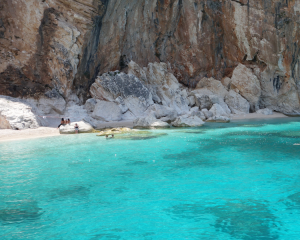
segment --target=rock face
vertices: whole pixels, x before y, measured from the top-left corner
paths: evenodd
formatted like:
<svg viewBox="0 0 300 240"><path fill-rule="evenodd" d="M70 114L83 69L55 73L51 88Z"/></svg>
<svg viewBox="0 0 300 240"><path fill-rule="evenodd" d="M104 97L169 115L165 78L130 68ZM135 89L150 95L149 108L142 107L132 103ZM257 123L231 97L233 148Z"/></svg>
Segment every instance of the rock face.
<svg viewBox="0 0 300 240"><path fill-rule="evenodd" d="M118 105L112 102L102 101L98 101L93 112L92 117L99 120L106 121L118 121L122 120L122 112Z"/></svg>
<svg viewBox="0 0 300 240"><path fill-rule="evenodd" d="M37 111L37 109L36 109L28 103L24 101L15 98L4 96L0 96L0 129L15 129L19 130L31 128L36 128L40 126L41 122L37 115L36 117Z"/></svg>
<svg viewBox="0 0 300 240"><path fill-rule="evenodd" d="M241 64L240 63L234 71L233 70L232 80L230 86L231 89L238 89L240 94L250 103L250 109L254 112L259 109L259 102L261 94L261 90L260 83L258 79L250 69L249 69L245 66Z"/></svg>
<svg viewBox="0 0 300 240"><path fill-rule="evenodd" d="M225 97L225 102L228 106L233 114L246 113L246 114L249 113L250 107L250 105L248 101L240 95L234 91L232 90L230 90L228 94Z"/></svg>
<svg viewBox="0 0 300 240"><path fill-rule="evenodd" d="M90 88L99 75L117 70L137 76L152 95L152 101L173 108L181 115L188 111L187 105L193 105L193 100L185 101L185 94L174 78L189 88L194 88L206 76L205 84L200 87L206 87L215 94L214 90L219 89L215 81L222 81L226 88L236 91L249 102L251 112L265 107L282 112L300 112L299 96L300 92L300 27L300 9L298 1L256 1L174 0L170 1L106 0L0 0L0 94L14 97L35 99L48 112L47 106L53 104L43 99L45 93L55 90L67 103L74 90L82 105L90 96ZM134 94L127 98L130 111L137 106L137 116L141 111L145 99L138 99ZM54 109L55 103L51 110L58 112L64 108ZM136 62L140 67L134 66L131 61ZM224 98L222 92L219 97Z"/></svg>
<svg viewBox="0 0 300 240"><path fill-rule="evenodd" d="M77 124L79 128L79 133L92 133L94 130L92 126L90 124L83 121L79 121L81 122L73 122L73 123L60 126L60 129L59 127L60 134L75 134L75 124Z"/></svg>

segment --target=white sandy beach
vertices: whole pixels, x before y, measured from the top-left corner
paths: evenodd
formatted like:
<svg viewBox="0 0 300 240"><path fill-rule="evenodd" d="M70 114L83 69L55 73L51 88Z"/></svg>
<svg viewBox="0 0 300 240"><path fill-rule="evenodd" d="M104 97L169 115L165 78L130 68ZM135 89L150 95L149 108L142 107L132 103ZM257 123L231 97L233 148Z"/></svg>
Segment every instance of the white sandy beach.
<svg viewBox="0 0 300 240"><path fill-rule="evenodd" d="M37 129L16 130L4 129L0 129L0 143L2 142L18 140L27 139L41 138L43 137L60 136L59 132L57 128L45 127L41 127ZM273 115L266 115L254 113L240 115L236 115L230 118L233 120L237 120L258 119L265 119L282 118L286 118L288 117L281 113L275 113L274 111ZM133 122L131 121L125 121L121 122L110 122L102 123L98 124L97 129L111 128L116 127L127 127L132 128L133 126Z"/></svg>

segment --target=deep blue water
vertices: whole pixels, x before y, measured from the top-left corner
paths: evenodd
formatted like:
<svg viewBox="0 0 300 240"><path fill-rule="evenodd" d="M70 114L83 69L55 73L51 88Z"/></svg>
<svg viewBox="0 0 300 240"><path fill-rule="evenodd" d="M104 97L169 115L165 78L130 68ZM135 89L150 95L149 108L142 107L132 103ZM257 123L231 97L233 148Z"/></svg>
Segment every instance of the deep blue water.
<svg viewBox="0 0 300 240"><path fill-rule="evenodd" d="M73 135L0 143L0 240L31 239L84 239L92 240L103 239L284 239L300 239L300 145L293 145L300 142L300 123L298 118L278 120L237 122L226 124L207 124L202 128L159 130L152 131L148 134L127 135L108 140L91 134Z"/></svg>

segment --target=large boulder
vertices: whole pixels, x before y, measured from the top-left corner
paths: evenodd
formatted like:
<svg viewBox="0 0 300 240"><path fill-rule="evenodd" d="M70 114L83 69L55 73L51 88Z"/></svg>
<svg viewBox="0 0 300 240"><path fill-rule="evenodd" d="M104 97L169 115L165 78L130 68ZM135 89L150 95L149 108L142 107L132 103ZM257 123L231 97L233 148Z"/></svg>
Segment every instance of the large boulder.
<svg viewBox="0 0 300 240"><path fill-rule="evenodd" d="M118 105L116 103L112 102L102 101L98 101L92 114L92 117L95 119L109 122L110 121L118 121L122 120L122 111Z"/></svg>
<svg viewBox="0 0 300 240"><path fill-rule="evenodd" d="M215 103L209 111L214 115L212 116L224 116L228 117L229 116L226 112L222 107L221 105L216 103L216 105Z"/></svg>
<svg viewBox="0 0 300 240"><path fill-rule="evenodd" d="M37 115L37 109L24 100L19 99L6 96L0 96L0 129L14 129L18 130L32 128L37 128L42 124L41 119Z"/></svg>
<svg viewBox="0 0 300 240"><path fill-rule="evenodd" d="M202 121L202 119L197 116L180 116L171 124L175 127L198 127L204 125L202 124L206 124Z"/></svg>
<svg viewBox="0 0 300 240"><path fill-rule="evenodd" d="M228 94L225 97L225 102L228 106L232 112L232 113L236 114L241 113L249 113L250 105L248 101L239 94L232 90L230 90Z"/></svg>
<svg viewBox="0 0 300 240"><path fill-rule="evenodd" d="M211 112L206 109L202 109L201 111L207 119L213 117L213 113Z"/></svg>
<svg viewBox="0 0 300 240"><path fill-rule="evenodd" d="M106 73L96 79L95 83L91 87L90 92L93 98L106 101L114 102L117 98L121 97L122 101L133 114L137 116L142 116L149 106L153 104L152 95L148 88L135 76L130 74L121 73L117 72L112 72Z"/></svg>
<svg viewBox="0 0 300 240"><path fill-rule="evenodd" d="M70 124L62 125L60 126L59 130L60 134L75 134L75 124L77 124L79 128L79 133L90 133L94 132L94 129L89 123L82 121L78 122L74 122Z"/></svg>
<svg viewBox="0 0 300 240"><path fill-rule="evenodd" d="M27 103L28 102L36 107L42 115L55 114L57 114L62 115L64 112L66 108L66 102L64 98L54 89L52 90L47 92L42 96L38 99L27 99Z"/></svg>
<svg viewBox="0 0 300 240"><path fill-rule="evenodd" d="M171 126L167 123L157 119L152 115L150 114L145 117L140 118L136 119L133 123L134 128L166 128Z"/></svg>
<svg viewBox="0 0 300 240"><path fill-rule="evenodd" d="M210 91L214 94L222 98L223 100L227 93L228 93L226 89L223 85L221 81L216 80L213 78L204 78L200 80L196 87L196 89L199 89L204 88Z"/></svg>
<svg viewBox="0 0 300 240"><path fill-rule="evenodd" d="M242 64L239 64L235 69L232 76L231 80L230 89L234 90L236 88L238 89L240 94L250 103L250 109L253 113L254 112L259 109L258 103L260 99L261 94L261 90L260 83L258 79L249 68L248 68Z"/></svg>
<svg viewBox="0 0 300 240"><path fill-rule="evenodd" d="M178 116L177 111L176 111L173 109L172 108L161 105L158 105L156 104L152 106L151 105L150 110L154 111L154 114L157 119L159 119L163 118L167 119L171 121L174 121L177 117Z"/></svg>
<svg viewBox="0 0 300 240"><path fill-rule="evenodd" d="M131 74L133 74L142 80L143 84L145 84L152 94L153 101L176 110L178 114L184 114L188 112L189 108L189 100L186 91L171 72L167 64L162 62L158 63L149 63L147 68L140 68L135 62L131 61L128 66L129 70L127 71Z"/></svg>

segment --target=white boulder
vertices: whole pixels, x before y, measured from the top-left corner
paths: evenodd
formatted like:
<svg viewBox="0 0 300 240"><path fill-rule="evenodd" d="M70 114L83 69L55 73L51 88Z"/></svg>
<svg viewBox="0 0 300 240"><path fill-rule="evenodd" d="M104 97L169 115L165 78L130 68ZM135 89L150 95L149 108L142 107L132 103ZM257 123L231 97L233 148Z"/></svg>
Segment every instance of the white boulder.
<svg viewBox="0 0 300 240"><path fill-rule="evenodd" d="M196 89L199 89L204 88L210 91L214 94L222 98L223 100L227 93L228 93L226 89L223 85L222 82L217 80L213 78L204 78L200 80L196 87Z"/></svg>
<svg viewBox="0 0 300 240"><path fill-rule="evenodd" d="M152 111L154 111L154 114L157 119L161 119L162 118L167 119L171 121L174 121L177 117L178 116L177 111L169 107L161 105L156 104L150 107L151 112Z"/></svg>
<svg viewBox="0 0 300 240"><path fill-rule="evenodd" d="M225 97L225 102L228 106L232 112L232 113L237 114L242 112L243 113L249 113L250 107L250 105L248 101L239 94L232 90L230 90L228 94Z"/></svg>
<svg viewBox="0 0 300 240"><path fill-rule="evenodd" d="M118 121L122 120L122 111L118 105L116 103L112 102L102 101L98 101L96 105L93 114L92 112L92 117L95 119L109 122L110 121Z"/></svg>
<svg viewBox="0 0 300 240"><path fill-rule="evenodd" d="M180 116L171 124L175 127L198 127L204 125L202 124L206 124L202 121L202 119L196 116Z"/></svg>
<svg viewBox="0 0 300 240"><path fill-rule="evenodd" d="M148 116L136 119L133 123L134 128L150 128L154 127L159 128L164 128L169 127L171 126L167 123L157 119L152 115L150 113Z"/></svg>
<svg viewBox="0 0 300 240"><path fill-rule="evenodd" d="M253 74L251 70L242 64L239 64L235 69L232 76L231 80L230 88L233 90L238 89L240 94L250 103L250 110L253 112L259 109L258 106L258 102L260 98L261 94L261 88L260 83L257 77Z"/></svg>
<svg viewBox="0 0 300 240"><path fill-rule="evenodd" d="M207 119L213 117L213 113L211 112L206 109L202 109L201 111Z"/></svg>
<svg viewBox="0 0 300 240"><path fill-rule="evenodd" d="M37 109L24 100L19 99L6 96L0 96L0 129L14 129L18 130L32 128L37 128L42 124L41 120L37 115Z"/></svg>
<svg viewBox="0 0 300 240"><path fill-rule="evenodd" d="M75 124L77 124L79 129L79 133L91 133L95 130L94 129L89 123L82 121L78 122L72 122L71 124L61 125L59 129L61 135L62 134L75 134Z"/></svg>
<svg viewBox="0 0 300 240"><path fill-rule="evenodd" d="M215 103L209 111L210 112L214 115L212 116L224 116L228 117L228 115L224 109L223 109L221 105L216 103L216 105Z"/></svg>

